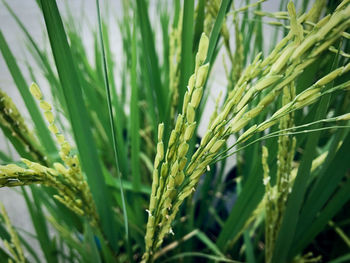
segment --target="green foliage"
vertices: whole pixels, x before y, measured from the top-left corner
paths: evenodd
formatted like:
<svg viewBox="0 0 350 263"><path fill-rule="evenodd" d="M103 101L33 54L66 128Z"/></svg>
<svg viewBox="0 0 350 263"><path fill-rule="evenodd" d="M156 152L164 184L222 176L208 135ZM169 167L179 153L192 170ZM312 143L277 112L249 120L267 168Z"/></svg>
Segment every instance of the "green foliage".
<svg viewBox="0 0 350 263"><path fill-rule="evenodd" d="M279 1L279 12L272 13L265 11L265 1L175 0L171 2L138 0L121 2L120 16L112 17L111 3L96 0L96 21L80 20L68 1L64 10L59 9L55 0L36 1L45 23L45 36L50 48L46 49L30 34L25 21L3 0L2 4L14 19L26 40L23 46L33 57L21 68L5 34L0 31L0 52L16 87L26 104L22 107L7 96L7 88L0 90L0 127L7 143L11 144L23 161L16 160L4 147L0 151L0 187L21 187L43 258L25 238L27 234L18 227L11 225L4 209L0 218L0 237L6 245L0 248L0 261L37 262L264 262L317 262L320 258L327 262L346 262L349 258L349 211L342 208L350 206L349 150L350 92L350 1L293 1ZM112 37L114 22L118 25L122 48L121 55L114 55ZM82 34L82 24L93 23L88 25L93 43L92 51L88 49ZM224 67L225 78L217 79L219 65ZM43 95L36 84L28 85L38 81L39 86L50 85ZM332 244L327 243L323 237L331 232ZM27 109L30 119L25 120L22 115ZM34 131L27 127L30 121Z"/></svg>

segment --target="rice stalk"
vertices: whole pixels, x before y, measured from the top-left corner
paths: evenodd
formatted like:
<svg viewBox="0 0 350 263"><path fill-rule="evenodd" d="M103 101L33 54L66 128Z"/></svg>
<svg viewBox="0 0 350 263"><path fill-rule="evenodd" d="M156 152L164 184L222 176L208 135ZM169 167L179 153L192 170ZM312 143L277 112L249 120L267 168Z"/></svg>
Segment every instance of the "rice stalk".
<svg viewBox="0 0 350 263"><path fill-rule="evenodd" d="M29 87L42 111L31 115L35 127L41 127L56 139L51 147L38 130L29 130L15 103L0 90L0 128L22 158L18 163L9 153L0 151L0 159L8 165L0 165L0 187L32 186L33 199L23 191L46 260L54 262L156 262L164 260L187 260L191 257L201 257L205 260L232 262L292 262L318 261L320 257L309 252L322 243L317 235L333 230L325 227L331 219L338 233L346 233L347 226L340 224L347 214L339 211L349 200L348 161L350 105L349 55L350 1L344 0L337 6L331 1L314 1L310 10L304 14L308 1L303 1L303 11L298 13L292 1L281 0L280 10L274 13L263 11L264 0L240 3L233 1L175 1L171 7L158 3L155 8L162 13L157 21L152 15L153 2L139 0L134 3L123 1L123 17L118 20L125 58L115 60L112 49L109 7L100 10L97 0L98 31L92 30L94 46L92 61L87 57L89 53L74 15L67 4L68 17L63 25L55 0L40 1L56 65L49 64L51 54L41 49L29 34L26 26L9 6L5 4L28 40L34 59L51 87L55 108L65 116L70 125L65 125L54 112L35 83ZM216 102L208 118L203 113L212 84L210 74L215 73L217 58L223 55L227 83L225 91L214 95ZM25 95L29 90L1 32L0 48L14 80ZM269 53L264 52L265 24L274 26L276 38L270 40L272 49ZM21 261L21 252L0 249L0 254ZM45 219L47 215L59 238L49 237ZM39 79L35 67L26 61L31 80ZM36 254L20 235L21 244L32 256ZM210 120L201 138L197 131L206 120ZM9 240L6 229L0 225L0 238ZM77 150L67 140L73 133ZM42 117L48 122L48 128L39 126ZM159 35L162 40L161 53L156 45ZM325 261L334 257L322 253ZM38 106L30 95L31 106ZM285 36L277 43L279 32ZM226 83L220 79L215 87ZM337 246L336 257L342 251Z"/></svg>
<svg viewBox="0 0 350 263"><path fill-rule="evenodd" d="M302 73L304 69L314 61L320 53L326 50L334 41L338 39L345 28L349 27L350 20L346 14L350 12L350 6L341 7L331 16L320 21L311 33L305 36L301 24L311 13L296 17L294 5L290 3L289 10L292 22L292 26L289 33L264 60L260 59L261 54L257 55L252 64L248 66L227 98L221 111L205 134L187 166L183 172L187 160L182 162L178 157L172 166L167 164L174 154L171 150L176 137L181 138L181 134L177 134L182 128L183 119L187 117L189 123L194 122L194 108L189 101L196 72L189 80L189 89L184 98L183 111L188 114L184 116L179 115L175 128L170 136L168 148L165 160L161 167L160 177L158 170L164 157L164 147L160 136L158 141L157 154L155 161L155 171L152 185L153 189L150 204L146 238L146 252L143 257L145 262L151 260L152 254L161 244L166 233L172 232L170 226L182 201L193 192L200 178L231 134L235 134L244 128L248 123L265 109L285 87L293 85L293 81ZM321 95L322 88L337 77L348 72L348 65L333 71L318 81L311 87L299 94L286 95L285 104L279 109L267 120L259 124L253 125L237 138L236 145L243 142L251 137L257 132L264 131L276 123L284 116L294 110L302 108L315 102ZM289 183L283 183L282 196L278 203L279 209L283 210L289 188ZM269 93L261 98L257 106L247 111L248 104L258 95L269 88ZM286 165L281 164L279 174L290 171L291 160L289 155ZM187 152L186 144L178 143L180 158ZM181 185L180 193L177 193L173 186ZM181 180L176 184L175 177L179 173ZM165 190L155 191L158 189L166 189L164 197L161 193ZM286 118L284 126L288 124L290 117ZM257 76L261 76L256 82L252 83ZM287 152L283 145L280 151ZM281 177L280 182L284 180L290 180ZM161 230L158 235L158 226ZM164 173L166 180L162 179ZM196 69L200 66L196 63ZM160 125L160 135L162 129Z"/></svg>
<svg viewBox="0 0 350 263"><path fill-rule="evenodd" d="M0 187L10 187L36 184L40 184L54 188L58 191L58 195L54 195L55 200L56 199L80 216L87 216L91 221L91 225L97 225L98 221L98 217L89 187L85 179L82 174L79 162L77 155L73 155L71 151L71 146L66 140L64 136L58 129L54 122L54 117L52 111L52 107L47 101L43 100L43 96L38 86L34 82L29 89L36 99L40 101L40 108L44 111L44 115L49 124L49 129L55 136L57 141L60 146L60 150L59 154L65 165L57 162L53 164L53 169L32 161L22 158L22 161L28 168L23 168L15 164L0 165Z"/></svg>

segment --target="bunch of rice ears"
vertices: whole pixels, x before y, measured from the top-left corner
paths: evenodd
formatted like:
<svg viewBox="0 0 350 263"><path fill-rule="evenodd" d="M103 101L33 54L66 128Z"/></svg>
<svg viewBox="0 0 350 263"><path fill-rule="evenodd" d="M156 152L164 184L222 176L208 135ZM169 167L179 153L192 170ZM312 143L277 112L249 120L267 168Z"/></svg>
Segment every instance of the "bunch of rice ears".
<svg viewBox="0 0 350 263"><path fill-rule="evenodd" d="M281 1L279 13L262 12L263 0L239 6L233 1L174 1L173 6L158 2L154 7L160 15L152 21L147 0L123 1L123 16L118 19L124 54L122 59L113 55L109 8L102 9L96 0L97 28L91 28L94 45L94 62L88 59L78 19L67 4L63 25L55 0L37 2L43 15L51 49L44 50L29 33L25 25L7 3L3 3L25 35L35 65L26 61L31 83L37 79L36 67L49 83L52 100L34 83L29 85L0 30L0 50L12 77L23 99L34 127L32 132L16 103L6 93L6 89L0 91L0 126L7 141L22 158L20 162L7 151L0 151L0 187L24 186L22 190L43 256L47 262L152 262L164 259L194 261L199 257L204 261L291 262L316 262L323 256L326 261L344 262L349 258L344 249L334 246L333 256L313 254L316 250L310 244L318 241L317 235L326 231L327 223L334 231L334 238L348 248L350 244L342 220L347 217L339 212L349 201L350 182L347 174L349 158L349 99L350 73L349 53L350 1L345 0L336 5L323 1L302 1L301 11L297 12L293 2ZM0 249L1 259L18 262L40 261L38 254L20 233L15 232L3 208L0 236L7 245ZM211 80L216 74L214 63L220 63L221 54L226 74L225 91L220 94L212 94L218 84L213 85ZM271 48L264 45L264 31L267 26L273 28ZM214 95L216 102L210 117L203 112ZM156 44L157 34L161 34L162 48L158 53ZM56 231L49 233L49 223Z"/></svg>

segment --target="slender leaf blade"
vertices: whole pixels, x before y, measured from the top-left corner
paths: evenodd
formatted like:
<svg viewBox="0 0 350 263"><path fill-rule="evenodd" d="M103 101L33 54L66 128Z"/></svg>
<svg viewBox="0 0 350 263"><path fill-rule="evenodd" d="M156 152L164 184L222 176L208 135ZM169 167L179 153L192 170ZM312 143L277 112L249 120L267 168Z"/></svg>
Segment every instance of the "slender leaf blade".
<svg viewBox="0 0 350 263"><path fill-rule="evenodd" d="M31 117L33 121L38 134L39 139L49 154L57 151L56 146L44 120L34 99L29 90L29 86L26 82L24 77L19 67L16 62L16 60L9 47L1 30L0 31L0 50L6 63L8 68L15 83L21 95Z"/></svg>
<svg viewBox="0 0 350 263"><path fill-rule="evenodd" d="M61 18L55 1L51 0L47 1L41 0L42 7L46 26L50 41L51 46L65 99L75 140L78 148L80 159L83 169L87 176L91 191L97 207L101 221L103 230L110 242L112 247L116 249L118 234L115 230L115 225L113 216L110 212L111 204L110 194L105 183L95 143L92 134L89 121L82 94L82 88L79 81L75 66Z"/></svg>

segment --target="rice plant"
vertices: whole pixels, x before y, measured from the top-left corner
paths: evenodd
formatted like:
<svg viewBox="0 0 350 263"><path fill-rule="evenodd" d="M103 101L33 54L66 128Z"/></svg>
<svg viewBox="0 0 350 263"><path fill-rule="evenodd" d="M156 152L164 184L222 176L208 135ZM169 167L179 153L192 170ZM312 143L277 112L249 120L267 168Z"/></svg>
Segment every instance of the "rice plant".
<svg viewBox="0 0 350 263"><path fill-rule="evenodd" d="M30 34L25 21L3 0L1 4L16 22L26 40L22 47L33 57L19 66L19 55L12 52L5 35L0 30L0 51L9 73L24 102L24 106L9 97L10 87L0 87L0 125L5 143L15 150L16 155L3 147L0 153L0 187L16 188L25 198L41 252L33 248L27 240L28 233L13 225L2 205L0 220L0 262L211 262L348 262L350 258L349 218L350 180L349 174L350 66L350 0L275 1L280 10L274 13L264 9L265 1L198 0L150 1L119 1L122 15L115 17L107 1L95 1L96 22L88 25L93 41L93 51L85 42L82 31L85 16L78 16L67 1L66 6L58 8L55 0L35 1L45 23L45 38L49 48L45 48ZM116 34L121 38L122 57L113 52L111 36ZM222 66L225 78L214 82ZM116 33L111 21L119 27Z"/></svg>

